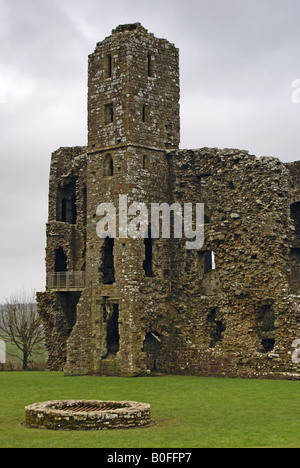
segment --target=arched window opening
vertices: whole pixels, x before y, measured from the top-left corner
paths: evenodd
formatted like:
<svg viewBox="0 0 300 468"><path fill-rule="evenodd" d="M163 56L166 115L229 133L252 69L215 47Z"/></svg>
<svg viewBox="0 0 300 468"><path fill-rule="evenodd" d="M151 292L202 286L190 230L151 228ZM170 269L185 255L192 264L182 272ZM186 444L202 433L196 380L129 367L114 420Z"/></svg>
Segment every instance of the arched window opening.
<svg viewBox="0 0 300 468"><path fill-rule="evenodd" d="M109 124L114 122L114 110L113 103L108 103L110 104L105 105L105 110L104 108L105 114L105 124Z"/></svg>
<svg viewBox="0 0 300 468"><path fill-rule="evenodd" d="M114 168L113 159L111 155L110 154L105 157L103 165L103 174L105 177L109 177L114 175Z"/></svg>
<svg viewBox="0 0 300 468"><path fill-rule="evenodd" d="M114 239L109 237L106 237L104 241L102 257L102 283L105 284L113 284L115 281L114 257L113 251L114 247Z"/></svg>
<svg viewBox="0 0 300 468"><path fill-rule="evenodd" d="M71 224L76 224L77 220L76 194L76 182L75 180L67 184L58 188L57 197L56 216L56 220L61 222L65 222Z"/></svg>

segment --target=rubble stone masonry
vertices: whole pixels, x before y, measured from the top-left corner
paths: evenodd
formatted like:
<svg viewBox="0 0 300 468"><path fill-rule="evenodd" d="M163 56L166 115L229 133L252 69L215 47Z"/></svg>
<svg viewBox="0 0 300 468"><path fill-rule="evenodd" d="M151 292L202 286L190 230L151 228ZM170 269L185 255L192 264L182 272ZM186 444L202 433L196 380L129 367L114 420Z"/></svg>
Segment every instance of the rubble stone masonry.
<svg viewBox="0 0 300 468"><path fill-rule="evenodd" d="M132 376L156 373L300 379L300 282L300 162L284 163L273 157L256 157L243 150L210 148L187 150L179 149L179 50L166 40L156 38L139 23L118 26L111 35L98 44L89 58L88 87L88 147L61 148L52 155L50 175L46 258L47 290L37 294L39 310L45 325L50 370L64 370L65 375L115 375ZM151 228L146 238L117 237L101 239L97 234L97 207L102 203L113 203L119 220L119 195L126 195L129 204L142 201L149 209L152 203L204 204L205 214L204 245L199 249L186 249L186 238L151 238Z"/></svg>

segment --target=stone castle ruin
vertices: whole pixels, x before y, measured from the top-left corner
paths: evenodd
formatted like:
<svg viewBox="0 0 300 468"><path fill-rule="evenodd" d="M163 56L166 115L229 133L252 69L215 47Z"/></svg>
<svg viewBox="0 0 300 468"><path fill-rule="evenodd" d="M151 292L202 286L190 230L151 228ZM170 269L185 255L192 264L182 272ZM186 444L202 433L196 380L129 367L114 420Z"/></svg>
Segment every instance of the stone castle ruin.
<svg viewBox="0 0 300 468"><path fill-rule="evenodd" d="M50 176L46 258L47 285L45 292L38 293L38 307L45 326L49 369L64 370L65 375L114 375L129 376L146 375L152 372L179 374L300 379L300 183L300 162L284 163L273 157L256 157L243 150L208 148L179 150L180 133L179 110L179 64L178 49L166 40L157 38L138 23L118 27L100 43L89 57L88 76L88 142L86 147L62 147L52 154ZM113 203L118 211L119 195L127 195L128 205L134 202L166 204L203 203L205 208L205 237L202 249L186 249L186 238L152 238L150 226L146 237L135 239L126 236L99 238L96 229L100 218L96 210L100 203Z"/></svg>

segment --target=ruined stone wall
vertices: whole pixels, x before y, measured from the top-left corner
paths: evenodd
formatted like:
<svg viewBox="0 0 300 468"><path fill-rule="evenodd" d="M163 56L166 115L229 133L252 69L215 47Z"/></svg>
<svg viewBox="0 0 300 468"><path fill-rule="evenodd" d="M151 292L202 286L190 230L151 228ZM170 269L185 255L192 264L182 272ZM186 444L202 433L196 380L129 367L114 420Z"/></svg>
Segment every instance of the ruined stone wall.
<svg viewBox="0 0 300 468"><path fill-rule="evenodd" d="M56 293L49 290L45 292L37 293L38 310L41 317L42 318L45 331L46 345L48 356L48 368L55 371L64 369L67 355L67 341L70 335L71 330L76 322L76 309L80 294L78 293Z"/></svg>
<svg viewBox="0 0 300 468"><path fill-rule="evenodd" d="M47 228L46 271L51 272L55 271L55 252L58 248L62 248L67 258L67 264L68 270L73 271L85 269L86 202L86 147L75 147L73 148L61 148L52 154L49 188L49 212ZM65 199L65 207L61 206ZM62 221L62 211L65 217ZM70 213L71 209L75 212Z"/></svg>
<svg viewBox="0 0 300 468"><path fill-rule="evenodd" d="M284 165L274 158L256 158L240 150L221 150L204 148L196 151L181 151L172 153L176 175L175 194L177 200L194 202L198 199L204 202L206 211L205 242L202 251L214 251L215 269L203 274L202 252L178 250L177 263L182 268L177 270L179 291L174 284L172 300L176 318L173 334L176 359L171 360L169 369L185 373L251 376L276 376L300 370L291 361L292 342L299 334L299 315L297 302L291 297L288 280L290 237L292 226L290 215L290 181L289 174Z"/></svg>
<svg viewBox="0 0 300 468"><path fill-rule="evenodd" d="M238 149L203 148L194 150L179 150L179 83L178 50L164 39L157 39L138 23L117 27L110 36L96 46L95 52L89 57L88 100L88 147L61 148L53 154L51 163L47 233L46 266L47 274L83 272L85 281L76 291L49 283L46 292L38 295L39 309L45 325L50 369L64 369L66 375L144 375L151 372L247 377L298 378L300 374L297 343L300 338L299 280L300 272L300 162L284 164L275 158L256 157ZM134 238L119 230L120 196L126 196L127 223L138 215L135 208L130 214L131 203L145 203L150 214L152 203L185 204L205 203L205 236L202 248L190 250L186 248L186 238L153 238ZM111 203L116 209L116 237L100 238L97 227L102 215L97 208L104 203ZM150 218L145 225L141 219L142 230L148 229Z"/></svg>
<svg viewBox="0 0 300 468"><path fill-rule="evenodd" d="M47 239L46 256L46 263L47 283L49 283L48 275L61 271L59 267L59 253L64 257L66 264L62 270L71 271L85 271L86 222L86 147L64 147L52 153L49 184L49 212L46 230ZM54 292L49 289L44 293L39 293L37 297L38 303L38 309L45 327L46 343L49 357L48 362L49 368L53 370L62 370L66 360L66 343L76 321L76 309L81 292L75 291Z"/></svg>

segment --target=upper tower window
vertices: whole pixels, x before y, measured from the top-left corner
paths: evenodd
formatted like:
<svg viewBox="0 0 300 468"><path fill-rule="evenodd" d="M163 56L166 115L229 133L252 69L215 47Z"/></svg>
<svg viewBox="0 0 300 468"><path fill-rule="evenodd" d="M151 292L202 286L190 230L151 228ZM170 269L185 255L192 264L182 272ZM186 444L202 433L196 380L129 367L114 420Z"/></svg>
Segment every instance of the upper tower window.
<svg viewBox="0 0 300 468"><path fill-rule="evenodd" d="M113 103L108 103L110 104L105 105L105 124L113 123L114 119L114 112Z"/></svg>
<svg viewBox="0 0 300 468"><path fill-rule="evenodd" d="M145 122L143 123L147 122L148 118L148 110L146 105L144 104L142 107L142 122Z"/></svg>
<svg viewBox="0 0 300 468"><path fill-rule="evenodd" d="M107 177L112 176L113 176L114 172L114 168L113 159L111 155L109 153L105 158L103 164L103 176Z"/></svg>
<svg viewBox="0 0 300 468"><path fill-rule="evenodd" d="M147 59L148 76L148 77L152 77L153 75L152 76L153 69L152 71L153 66L152 62L152 58L151 54L148 54Z"/></svg>
<svg viewBox="0 0 300 468"><path fill-rule="evenodd" d="M149 170L149 159L148 155L143 155L142 164L143 171L144 170Z"/></svg>

